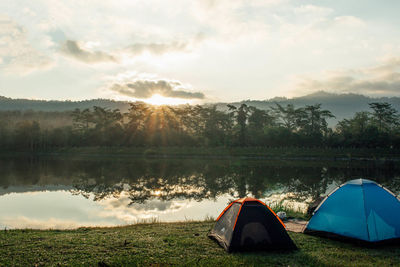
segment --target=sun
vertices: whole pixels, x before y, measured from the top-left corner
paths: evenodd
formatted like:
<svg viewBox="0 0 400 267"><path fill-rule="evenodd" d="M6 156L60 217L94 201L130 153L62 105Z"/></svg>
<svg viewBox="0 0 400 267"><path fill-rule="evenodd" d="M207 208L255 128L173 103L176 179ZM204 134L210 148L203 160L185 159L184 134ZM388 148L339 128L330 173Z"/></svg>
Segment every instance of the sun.
<svg viewBox="0 0 400 267"><path fill-rule="evenodd" d="M156 196L161 196L162 192L161 190L155 190L154 192L153 190L153 195Z"/></svg>
<svg viewBox="0 0 400 267"><path fill-rule="evenodd" d="M190 104L192 100L188 99L174 98L169 97L165 97L161 95L157 94L153 94L150 98L143 100L145 102L149 104L156 105L173 105Z"/></svg>

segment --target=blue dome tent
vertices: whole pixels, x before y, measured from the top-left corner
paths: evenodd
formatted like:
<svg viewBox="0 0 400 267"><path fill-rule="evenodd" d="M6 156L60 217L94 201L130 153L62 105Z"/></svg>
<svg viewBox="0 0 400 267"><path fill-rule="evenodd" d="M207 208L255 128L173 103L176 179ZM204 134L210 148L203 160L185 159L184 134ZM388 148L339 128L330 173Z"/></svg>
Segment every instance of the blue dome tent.
<svg viewBox="0 0 400 267"><path fill-rule="evenodd" d="M372 181L364 179L356 179L343 184L337 188L327 196L315 210L312 217L305 228L304 233L315 234L359 240L371 243L387 241L400 241L400 200L392 192L380 185Z"/></svg>

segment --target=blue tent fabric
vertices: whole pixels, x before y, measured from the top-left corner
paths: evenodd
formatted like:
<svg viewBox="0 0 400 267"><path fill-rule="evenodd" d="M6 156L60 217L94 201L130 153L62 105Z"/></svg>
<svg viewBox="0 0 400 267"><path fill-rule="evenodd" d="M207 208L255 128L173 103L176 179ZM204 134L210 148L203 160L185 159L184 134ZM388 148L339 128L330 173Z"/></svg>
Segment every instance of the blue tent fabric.
<svg viewBox="0 0 400 267"><path fill-rule="evenodd" d="M372 181L364 179L356 179L348 182L340 186L327 196L316 209L313 216L308 223L304 232L321 232L330 233L341 236L371 242L379 242L381 241L400 238L400 201L395 195L385 188Z"/></svg>

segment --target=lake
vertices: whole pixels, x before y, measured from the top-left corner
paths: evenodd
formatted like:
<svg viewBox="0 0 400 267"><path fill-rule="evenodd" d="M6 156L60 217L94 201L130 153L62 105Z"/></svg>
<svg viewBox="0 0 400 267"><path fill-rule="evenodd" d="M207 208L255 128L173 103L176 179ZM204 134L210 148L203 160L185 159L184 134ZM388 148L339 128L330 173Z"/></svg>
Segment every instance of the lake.
<svg viewBox="0 0 400 267"><path fill-rule="evenodd" d="M351 179L364 178L378 181L396 194L400 194L400 169L396 162L380 161L279 161L234 159L228 160L182 159L104 158L76 159L66 158L31 157L27 158L0 158L0 228L69 229L87 226L113 226L152 221L170 221L203 220L208 217L216 218L229 202L240 197L252 196L260 199L270 205L282 204L298 210L305 210L309 204L319 197L327 194L337 186Z"/></svg>

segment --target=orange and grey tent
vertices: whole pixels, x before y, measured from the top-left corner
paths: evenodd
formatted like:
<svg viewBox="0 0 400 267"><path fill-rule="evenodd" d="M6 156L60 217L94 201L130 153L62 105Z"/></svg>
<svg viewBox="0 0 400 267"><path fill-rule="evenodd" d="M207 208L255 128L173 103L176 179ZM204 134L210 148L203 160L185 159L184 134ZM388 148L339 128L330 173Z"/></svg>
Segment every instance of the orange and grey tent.
<svg viewBox="0 0 400 267"><path fill-rule="evenodd" d="M243 198L234 201L224 209L218 218L213 228L210 232L208 236L216 241L229 252L240 250L269 250L276 249L285 250L298 249L289 236L286 231L285 226L278 216L265 204L258 199L250 198Z"/></svg>

